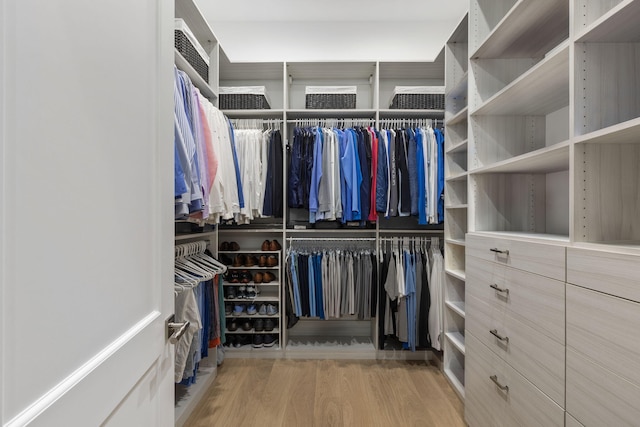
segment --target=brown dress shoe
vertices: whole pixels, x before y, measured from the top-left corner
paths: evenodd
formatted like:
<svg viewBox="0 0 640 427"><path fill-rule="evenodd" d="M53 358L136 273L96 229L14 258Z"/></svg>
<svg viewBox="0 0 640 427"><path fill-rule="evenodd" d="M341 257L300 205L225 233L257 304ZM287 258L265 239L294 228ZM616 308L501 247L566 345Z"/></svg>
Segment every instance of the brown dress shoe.
<svg viewBox="0 0 640 427"><path fill-rule="evenodd" d="M263 274L259 272L257 273L255 273L253 279L254 283L258 284L263 282Z"/></svg>
<svg viewBox="0 0 640 427"><path fill-rule="evenodd" d="M234 260L232 266L235 267L239 267L244 266L246 260L244 255L238 255L234 257Z"/></svg>
<svg viewBox="0 0 640 427"><path fill-rule="evenodd" d="M270 247L270 242L269 240L265 240L262 244L261 249L263 251L268 251Z"/></svg>
<svg viewBox="0 0 640 427"><path fill-rule="evenodd" d="M275 275L270 272L265 272L264 274L263 272L262 283L269 283L275 280Z"/></svg>
<svg viewBox="0 0 640 427"><path fill-rule="evenodd" d="M278 265L278 258L272 255L267 258L267 266L272 267L274 267Z"/></svg>
<svg viewBox="0 0 640 427"><path fill-rule="evenodd" d="M229 250L233 251L237 251L240 250L240 247L238 243L236 242L230 242L229 245Z"/></svg>
<svg viewBox="0 0 640 427"><path fill-rule="evenodd" d="M221 251L229 251L229 243L225 241L221 243L219 249Z"/></svg>
<svg viewBox="0 0 640 427"><path fill-rule="evenodd" d="M258 262L257 258L255 256L251 255L250 255L246 257L246 261L244 265L247 267L251 267L255 266Z"/></svg>
<svg viewBox="0 0 640 427"><path fill-rule="evenodd" d="M261 255L259 259L258 265L261 267L266 267L267 265L267 256L265 255Z"/></svg>
<svg viewBox="0 0 640 427"><path fill-rule="evenodd" d="M278 251L281 249L281 245L274 239L274 240L270 242L269 250L272 251Z"/></svg>
<svg viewBox="0 0 640 427"><path fill-rule="evenodd" d="M246 270L242 270L240 274L240 281L243 283L250 283L252 280L252 275Z"/></svg>

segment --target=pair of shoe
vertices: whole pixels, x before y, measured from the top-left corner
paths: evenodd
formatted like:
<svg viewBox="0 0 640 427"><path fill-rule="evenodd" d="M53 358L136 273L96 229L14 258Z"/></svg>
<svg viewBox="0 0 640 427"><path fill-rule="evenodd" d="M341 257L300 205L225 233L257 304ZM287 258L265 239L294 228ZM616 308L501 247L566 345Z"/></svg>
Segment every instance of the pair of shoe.
<svg viewBox="0 0 640 427"><path fill-rule="evenodd" d="M262 243L261 250L264 251L278 251L281 249L281 245L279 244L277 240L274 239L273 241L266 240Z"/></svg>
<svg viewBox="0 0 640 427"><path fill-rule="evenodd" d="M269 283L275 280L276 278L274 274L270 272L266 272L262 273L259 272L254 274L253 278L253 282L257 284L262 283Z"/></svg>
<svg viewBox="0 0 640 427"><path fill-rule="evenodd" d="M238 348L244 345L250 344L252 341L250 336L240 335L227 335L226 337L226 341L224 345L229 347L234 346L232 347Z"/></svg>
<svg viewBox="0 0 640 427"><path fill-rule="evenodd" d="M257 308L255 304L247 304L249 305L242 304L238 304L234 306L230 313L226 313L235 316L240 316L245 313L248 315L253 315L257 314ZM225 304L225 308L226 310L226 306Z"/></svg>
<svg viewBox="0 0 640 427"><path fill-rule="evenodd" d="M253 329L253 325L250 319L233 319L227 323L227 330L230 332L234 332L238 330L240 328L244 331L250 331Z"/></svg>
<svg viewBox="0 0 640 427"><path fill-rule="evenodd" d="M258 309L258 314L262 316L274 316L278 314L278 309L276 305L268 303L270 304L261 304Z"/></svg>
<svg viewBox="0 0 640 427"><path fill-rule="evenodd" d="M253 328L255 332L261 332L265 331L270 332L274 330L274 329L277 325L277 321L276 321L272 319L266 319L258 318L253 321Z"/></svg>
<svg viewBox="0 0 640 427"><path fill-rule="evenodd" d="M263 335L259 334L253 336L252 348L272 347L278 340L277 335L273 334L267 334Z"/></svg>
<svg viewBox="0 0 640 427"><path fill-rule="evenodd" d="M227 242L225 241L220 244L219 249L221 251L236 251L240 250L240 245L236 242Z"/></svg>
<svg viewBox="0 0 640 427"><path fill-rule="evenodd" d="M239 271L237 270L228 270L225 276L225 280L230 283L250 283L253 279L251 273L246 270Z"/></svg>
<svg viewBox="0 0 640 427"><path fill-rule="evenodd" d="M251 285L246 286L241 286L237 287L231 286L225 286L225 299L229 300L240 299L253 299L257 297L260 292L257 286Z"/></svg>
<svg viewBox="0 0 640 427"><path fill-rule="evenodd" d="M257 257L253 255L248 255L240 254L235 256L233 260L231 265L234 267L241 267L243 266L248 267L253 267L260 263Z"/></svg>

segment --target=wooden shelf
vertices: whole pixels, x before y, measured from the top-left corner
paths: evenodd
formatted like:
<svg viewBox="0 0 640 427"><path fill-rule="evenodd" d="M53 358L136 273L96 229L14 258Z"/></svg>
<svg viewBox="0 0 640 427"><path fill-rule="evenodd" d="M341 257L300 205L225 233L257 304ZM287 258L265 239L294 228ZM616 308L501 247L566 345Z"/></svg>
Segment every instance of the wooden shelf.
<svg viewBox="0 0 640 427"><path fill-rule="evenodd" d="M545 115L569 104L569 42L564 42L562 46L490 98L475 110L471 115Z"/></svg>
<svg viewBox="0 0 640 427"><path fill-rule="evenodd" d="M468 147L468 139L466 139L450 147L445 153L446 154L450 154L467 151Z"/></svg>
<svg viewBox="0 0 640 427"><path fill-rule="evenodd" d="M222 110L222 112L230 118L284 118L284 109L251 109L249 110Z"/></svg>
<svg viewBox="0 0 640 427"><path fill-rule="evenodd" d="M465 353L465 344L464 335L461 334L463 333L457 332L446 332L445 335L449 342L464 355Z"/></svg>
<svg viewBox="0 0 640 427"><path fill-rule="evenodd" d="M467 119L468 107L469 106L465 106L465 107L446 121L446 125L449 126L453 125Z"/></svg>
<svg viewBox="0 0 640 427"><path fill-rule="evenodd" d="M179 241L184 240L202 238L208 238L215 235L216 231L213 231L209 232L195 233L185 234L181 234L175 235L175 241Z"/></svg>
<svg viewBox="0 0 640 427"><path fill-rule="evenodd" d="M445 111L443 110L419 109L380 109L379 112L379 116L382 120L386 119L401 118L422 118L441 119L444 117Z"/></svg>
<svg viewBox="0 0 640 427"><path fill-rule="evenodd" d="M468 76L468 69L462 76L458 82L456 82L454 86L445 94L446 98L453 99L457 99L461 97L467 98Z"/></svg>
<svg viewBox="0 0 640 427"><path fill-rule="evenodd" d="M482 58L529 58L543 56L547 51L569 35L569 5L567 1L549 0L519 0L493 29L472 55L471 59Z"/></svg>
<svg viewBox="0 0 640 427"><path fill-rule="evenodd" d="M207 52L209 51L211 46L207 46L207 44L211 45L217 43L217 38L209 25L203 14L193 0L175 0L175 18L182 18L187 23L189 28L193 34Z"/></svg>
<svg viewBox="0 0 640 427"><path fill-rule="evenodd" d="M487 166L479 168L469 171L470 174L502 173L549 173L561 171L569 169L570 155L570 141L565 142L528 153Z"/></svg>
<svg viewBox="0 0 640 427"><path fill-rule="evenodd" d="M465 318L466 313L465 312L465 303L461 301L445 301L445 305L451 310L456 313L463 318Z"/></svg>
<svg viewBox="0 0 640 427"><path fill-rule="evenodd" d="M576 137L574 141L577 143L594 143L598 144L621 143L639 143L638 136L640 133L640 117L627 121Z"/></svg>
<svg viewBox="0 0 640 427"><path fill-rule="evenodd" d="M460 239L447 238L446 237L445 242L455 245L460 246L466 246L465 240L464 239Z"/></svg>
<svg viewBox="0 0 640 427"><path fill-rule="evenodd" d="M376 110L372 109L291 109L286 111L287 119L326 118L367 118L375 120L376 114Z"/></svg>
<svg viewBox="0 0 640 427"><path fill-rule="evenodd" d="M451 276L463 281L466 281L466 275L464 270L460 270L446 269L445 272Z"/></svg>
<svg viewBox="0 0 640 427"><path fill-rule="evenodd" d="M445 209L466 209L468 208L468 204L460 204L456 205L445 205Z"/></svg>
<svg viewBox="0 0 640 427"><path fill-rule="evenodd" d="M455 392L459 395L462 400L464 400L465 396L464 386L462 383L455 375L450 369L445 368L444 371L446 377L449 381L454 389Z"/></svg>
<svg viewBox="0 0 640 427"><path fill-rule="evenodd" d="M533 242L538 242L542 241L547 244L552 243L566 244L569 243L569 236L565 235L550 234L544 233L522 232L493 231L492 231L481 231L475 233L488 236L502 238L512 238L521 239Z"/></svg>
<svg viewBox="0 0 640 427"><path fill-rule="evenodd" d="M467 172L466 171L461 173L453 175L447 178L445 178L445 181L450 182L457 181L461 181L466 180L467 174Z"/></svg>
<svg viewBox="0 0 640 427"><path fill-rule="evenodd" d="M610 10L578 34L576 38L576 42L600 42L604 43L619 42L636 42L640 41L640 2L632 0L624 0Z"/></svg>
<svg viewBox="0 0 640 427"><path fill-rule="evenodd" d="M199 89L203 96L212 101L212 102L219 96L200 75L196 71L187 61L178 50L174 48L175 56L175 64L177 68L185 72L189 77L194 85Z"/></svg>

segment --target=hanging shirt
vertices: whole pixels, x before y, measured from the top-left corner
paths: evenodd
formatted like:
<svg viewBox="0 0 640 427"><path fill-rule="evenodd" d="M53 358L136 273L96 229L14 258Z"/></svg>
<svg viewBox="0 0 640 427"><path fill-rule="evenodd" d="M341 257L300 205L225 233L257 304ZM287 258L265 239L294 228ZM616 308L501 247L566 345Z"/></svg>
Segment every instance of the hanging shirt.
<svg viewBox="0 0 640 427"><path fill-rule="evenodd" d="M320 183L322 176L322 151L323 149L322 132L319 127L315 129L315 141L313 157L313 164L311 178L311 185L309 197L309 223L316 223L316 217L319 207L318 195Z"/></svg>

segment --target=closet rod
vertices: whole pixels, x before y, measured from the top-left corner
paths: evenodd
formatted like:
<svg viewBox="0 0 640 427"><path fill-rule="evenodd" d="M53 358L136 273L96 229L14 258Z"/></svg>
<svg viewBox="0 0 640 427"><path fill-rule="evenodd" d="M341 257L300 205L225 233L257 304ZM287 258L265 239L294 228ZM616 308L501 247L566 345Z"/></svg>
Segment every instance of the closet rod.
<svg viewBox="0 0 640 427"><path fill-rule="evenodd" d="M288 237L287 240L291 242L298 241L374 241L377 239L375 238L320 238L312 238L292 237Z"/></svg>

